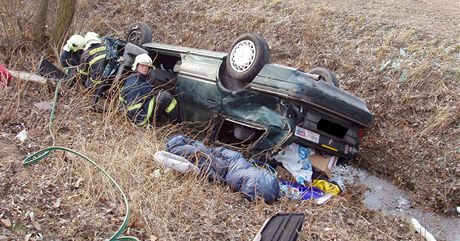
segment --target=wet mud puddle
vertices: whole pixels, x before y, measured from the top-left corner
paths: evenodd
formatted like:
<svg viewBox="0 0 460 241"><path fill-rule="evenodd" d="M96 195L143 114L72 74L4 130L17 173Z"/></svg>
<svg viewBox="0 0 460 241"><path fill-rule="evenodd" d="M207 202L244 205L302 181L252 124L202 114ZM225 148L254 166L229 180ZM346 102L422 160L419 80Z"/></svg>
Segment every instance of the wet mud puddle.
<svg viewBox="0 0 460 241"><path fill-rule="evenodd" d="M361 184L369 187L365 193L364 205L371 210L379 210L397 216L412 217L418 220L437 240L456 241L460 241L460 214L456 217L450 217L413 208L412 207L410 198L408 194L399 188L384 179L376 177L361 169L349 166L345 167L338 167L334 170L334 174L340 176L346 184Z"/></svg>

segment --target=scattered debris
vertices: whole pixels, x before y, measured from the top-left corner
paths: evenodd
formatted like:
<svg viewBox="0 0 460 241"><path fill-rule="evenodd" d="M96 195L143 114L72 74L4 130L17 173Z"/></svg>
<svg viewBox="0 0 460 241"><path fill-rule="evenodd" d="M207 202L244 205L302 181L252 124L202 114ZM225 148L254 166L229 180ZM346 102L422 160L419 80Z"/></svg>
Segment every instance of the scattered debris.
<svg viewBox="0 0 460 241"><path fill-rule="evenodd" d="M410 208L410 204L411 205L409 200L403 197L398 197L397 200L397 206L396 210L402 211L404 210L408 210Z"/></svg>
<svg viewBox="0 0 460 241"><path fill-rule="evenodd" d="M392 61L391 59L386 62L382 62L382 63L379 70L381 71L379 72L383 72L386 68Z"/></svg>
<svg viewBox="0 0 460 241"><path fill-rule="evenodd" d="M436 241L436 240L432 234L426 230L426 228L422 226L419 222L419 221L414 218L411 218L410 223L411 221L412 226L415 230L416 232L420 233L422 237L423 237L428 241Z"/></svg>
<svg viewBox="0 0 460 241"><path fill-rule="evenodd" d="M280 162L295 178L299 184L304 184L305 182L310 183L312 174L313 174L311 162L309 158L311 155L315 153L313 149L305 147L296 143L291 143L291 144L283 148L278 154L273 157L276 161Z"/></svg>
<svg viewBox="0 0 460 241"><path fill-rule="evenodd" d="M151 175L153 178L157 178L161 177L161 171L158 169L157 168L154 172L153 171Z"/></svg>
<svg viewBox="0 0 460 241"><path fill-rule="evenodd" d="M24 239L26 241L30 240L31 236L32 238L33 233L30 233L26 235Z"/></svg>
<svg viewBox="0 0 460 241"><path fill-rule="evenodd" d="M2 219L4 218L0 219L0 221L5 227L10 228L11 227L11 223L9 219Z"/></svg>
<svg viewBox="0 0 460 241"><path fill-rule="evenodd" d="M17 139L22 143L24 143L28 138L28 133L26 129L23 130L17 134L15 138Z"/></svg>
<svg viewBox="0 0 460 241"><path fill-rule="evenodd" d="M76 188L79 188L81 183L83 180L83 178L79 178L75 183L73 186Z"/></svg>
<svg viewBox="0 0 460 241"><path fill-rule="evenodd" d="M42 234L40 233L30 233L26 235L24 239L26 241L30 240L33 241L37 241L44 240L44 238Z"/></svg>
<svg viewBox="0 0 460 241"><path fill-rule="evenodd" d="M242 192L246 197L253 201L255 197L262 197L265 201L270 202L282 197L297 201L314 199L319 204L326 203L333 195L338 195L344 191L345 187L341 179L337 177L328 180L319 179L324 177L324 172L328 172L328 177L332 177L332 170L338 158L334 156L322 156L314 150L295 143L288 145L272 158L283 164L284 169L279 166L275 169L271 167L267 167L269 171L257 166L253 166L245 160L242 154L222 147L207 148L200 142L192 140L188 137L179 135L171 138L167 145L169 152L159 151L154 154L154 160L167 167L183 173L190 172L206 174L212 179L224 182L234 190ZM312 156L315 161L315 165L320 167L315 172L315 179L311 179L313 172L311 160Z"/></svg>
<svg viewBox="0 0 460 241"><path fill-rule="evenodd" d="M44 238L42 234L41 233L37 233L35 237L35 239L36 241L43 240L44 240Z"/></svg>
<svg viewBox="0 0 460 241"><path fill-rule="evenodd" d="M408 76L408 71L407 69L403 69L401 72L399 79L399 82L403 82L407 80Z"/></svg>
<svg viewBox="0 0 460 241"><path fill-rule="evenodd" d="M318 170L324 173L329 178L333 177L332 176L332 171L335 167L339 157L335 156L321 155L319 153L315 153L308 158L311 162L313 167Z"/></svg>
<svg viewBox="0 0 460 241"><path fill-rule="evenodd" d="M35 220L35 216L34 212L30 212L29 215L32 225L39 231L41 231L41 227L39 223Z"/></svg>
<svg viewBox="0 0 460 241"><path fill-rule="evenodd" d="M338 185L335 183L324 180L314 179L312 182L312 186L316 187L326 193L329 193L333 195L338 195L342 192L342 188Z"/></svg>
<svg viewBox="0 0 460 241"><path fill-rule="evenodd" d="M46 101L41 101L43 102L34 103L34 106L42 110L51 110L52 108L52 104L50 102Z"/></svg>
<svg viewBox="0 0 460 241"><path fill-rule="evenodd" d="M325 203L330 200L333 196L332 194L328 194L324 195L324 196L317 199L314 201L319 205L321 205Z"/></svg>
<svg viewBox="0 0 460 241"><path fill-rule="evenodd" d="M165 151L159 151L154 154L154 160L163 165L166 167L173 169L182 173L191 172L196 173L196 175L200 171L198 167L194 165L184 158Z"/></svg>
<svg viewBox="0 0 460 241"><path fill-rule="evenodd" d="M400 56L404 57L408 56L407 55L406 51L402 48L399 49L400 55Z"/></svg>
<svg viewBox="0 0 460 241"><path fill-rule="evenodd" d="M57 209L58 208L60 207L61 203L61 198L58 198L54 204L53 203L53 208Z"/></svg>
<svg viewBox="0 0 460 241"><path fill-rule="evenodd" d="M307 186L298 184L299 183L285 181L281 179L280 182L280 189L282 194L286 197L291 200L298 200L296 201L304 200L317 199L323 197L324 193L323 191L316 187Z"/></svg>
<svg viewBox="0 0 460 241"><path fill-rule="evenodd" d="M399 60L395 60L397 61L393 61L390 68L393 69L399 70L401 68L401 64Z"/></svg>

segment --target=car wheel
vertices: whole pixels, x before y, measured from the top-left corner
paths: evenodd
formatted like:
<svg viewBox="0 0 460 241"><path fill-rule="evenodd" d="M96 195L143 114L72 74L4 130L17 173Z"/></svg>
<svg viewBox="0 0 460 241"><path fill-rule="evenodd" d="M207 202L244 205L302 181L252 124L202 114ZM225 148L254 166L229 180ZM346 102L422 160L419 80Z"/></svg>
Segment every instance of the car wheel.
<svg viewBox="0 0 460 241"><path fill-rule="evenodd" d="M340 85L339 81L336 76L332 71L325 68L320 67L316 67L309 71L308 73L311 74L319 75L319 79L320 81L324 81L329 84L331 84L337 87L338 89L340 86Z"/></svg>
<svg viewBox="0 0 460 241"><path fill-rule="evenodd" d="M143 45L141 44L152 42L152 31L150 27L145 23L143 22L138 22L129 27L128 30L126 40L128 42L133 43L137 45Z"/></svg>
<svg viewBox="0 0 460 241"><path fill-rule="evenodd" d="M249 83L258 74L265 64L269 63L269 49L266 40L261 37L254 34L245 34L237 39L232 45L228 53L226 60L226 71L229 76L237 80L245 83Z"/></svg>

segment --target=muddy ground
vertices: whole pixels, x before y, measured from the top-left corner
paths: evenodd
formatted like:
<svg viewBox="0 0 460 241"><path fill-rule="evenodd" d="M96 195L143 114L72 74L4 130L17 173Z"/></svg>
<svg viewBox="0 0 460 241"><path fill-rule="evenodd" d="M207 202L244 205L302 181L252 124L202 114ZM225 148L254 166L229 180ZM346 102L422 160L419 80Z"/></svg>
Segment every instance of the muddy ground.
<svg viewBox="0 0 460 241"><path fill-rule="evenodd" d="M147 22L154 29L154 41L221 51L225 51L238 36L247 32L254 32L266 38L270 45L272 62L307 70L321 65L336 72L344 89L364 99L375 116L375 121L362 142L360 157L351 163L387 179L410 193L415 207L452 216L457 215L453 209L460 204L460 38L460 3L456 1L345 1L338 3L334 1L252 1L126 1L118 2L108 0L96 2L80 1L73 29L77 33L92 31L123 38L126 27L139 20ZM301 240L419 240L405 221L365 209L361 202L363 189L358 186L349 187L344 195L321 207L311 203L293 203L286 200L270 205L258 202L249 203L223 186L212 184L197 178L165 172L152 161L153 152L164 147L164 137L183 130L180 126L144 130L134 127L115 112L102 115L89 111L87 99L80 89L63 89L53 129L58 145L75 149L96 160L107 169L128 193L133 211L128 233L146 240L247 240L252 238L266 218L279 211L303 211L307 216ZM14 85L2 92L0 110L1 137L0 190L1 239L37 238L43 235L45 239L101 239L110 235L121 222L124 212L119 195L96 171L74 156L58 153L35 166L24 168L20 161L30 153L53 144L47 128L50 111L37 108L32 104L52 100L52 91L37 84L25 84L16 79ZM4 18L2 35L0 60L10 68L34 71L39 57L45 53L30 48L29 26L36 7L32 1L9 3L8 9L16 9L16 15ZM29 139L23 143L14 138L23 128L28 131ZM10 12L2 1L3 13ZM152 175L156 170L161 176Z"/></svg>

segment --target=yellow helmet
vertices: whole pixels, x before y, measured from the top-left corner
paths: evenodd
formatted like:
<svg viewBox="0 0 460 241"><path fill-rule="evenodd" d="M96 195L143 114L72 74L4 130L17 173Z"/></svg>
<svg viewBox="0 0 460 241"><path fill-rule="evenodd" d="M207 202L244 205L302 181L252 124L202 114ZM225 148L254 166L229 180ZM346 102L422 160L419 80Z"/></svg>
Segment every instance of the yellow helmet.
<svg viewBox="0 0 460 241"><path fill-rule="evenodd" d="M142 64L147 65L152 67L153 62L149 55L145 53L138 55L135 58L135 60L132 66L132 70L135 71L136 71L137 67L138 64Z"/></svg>

